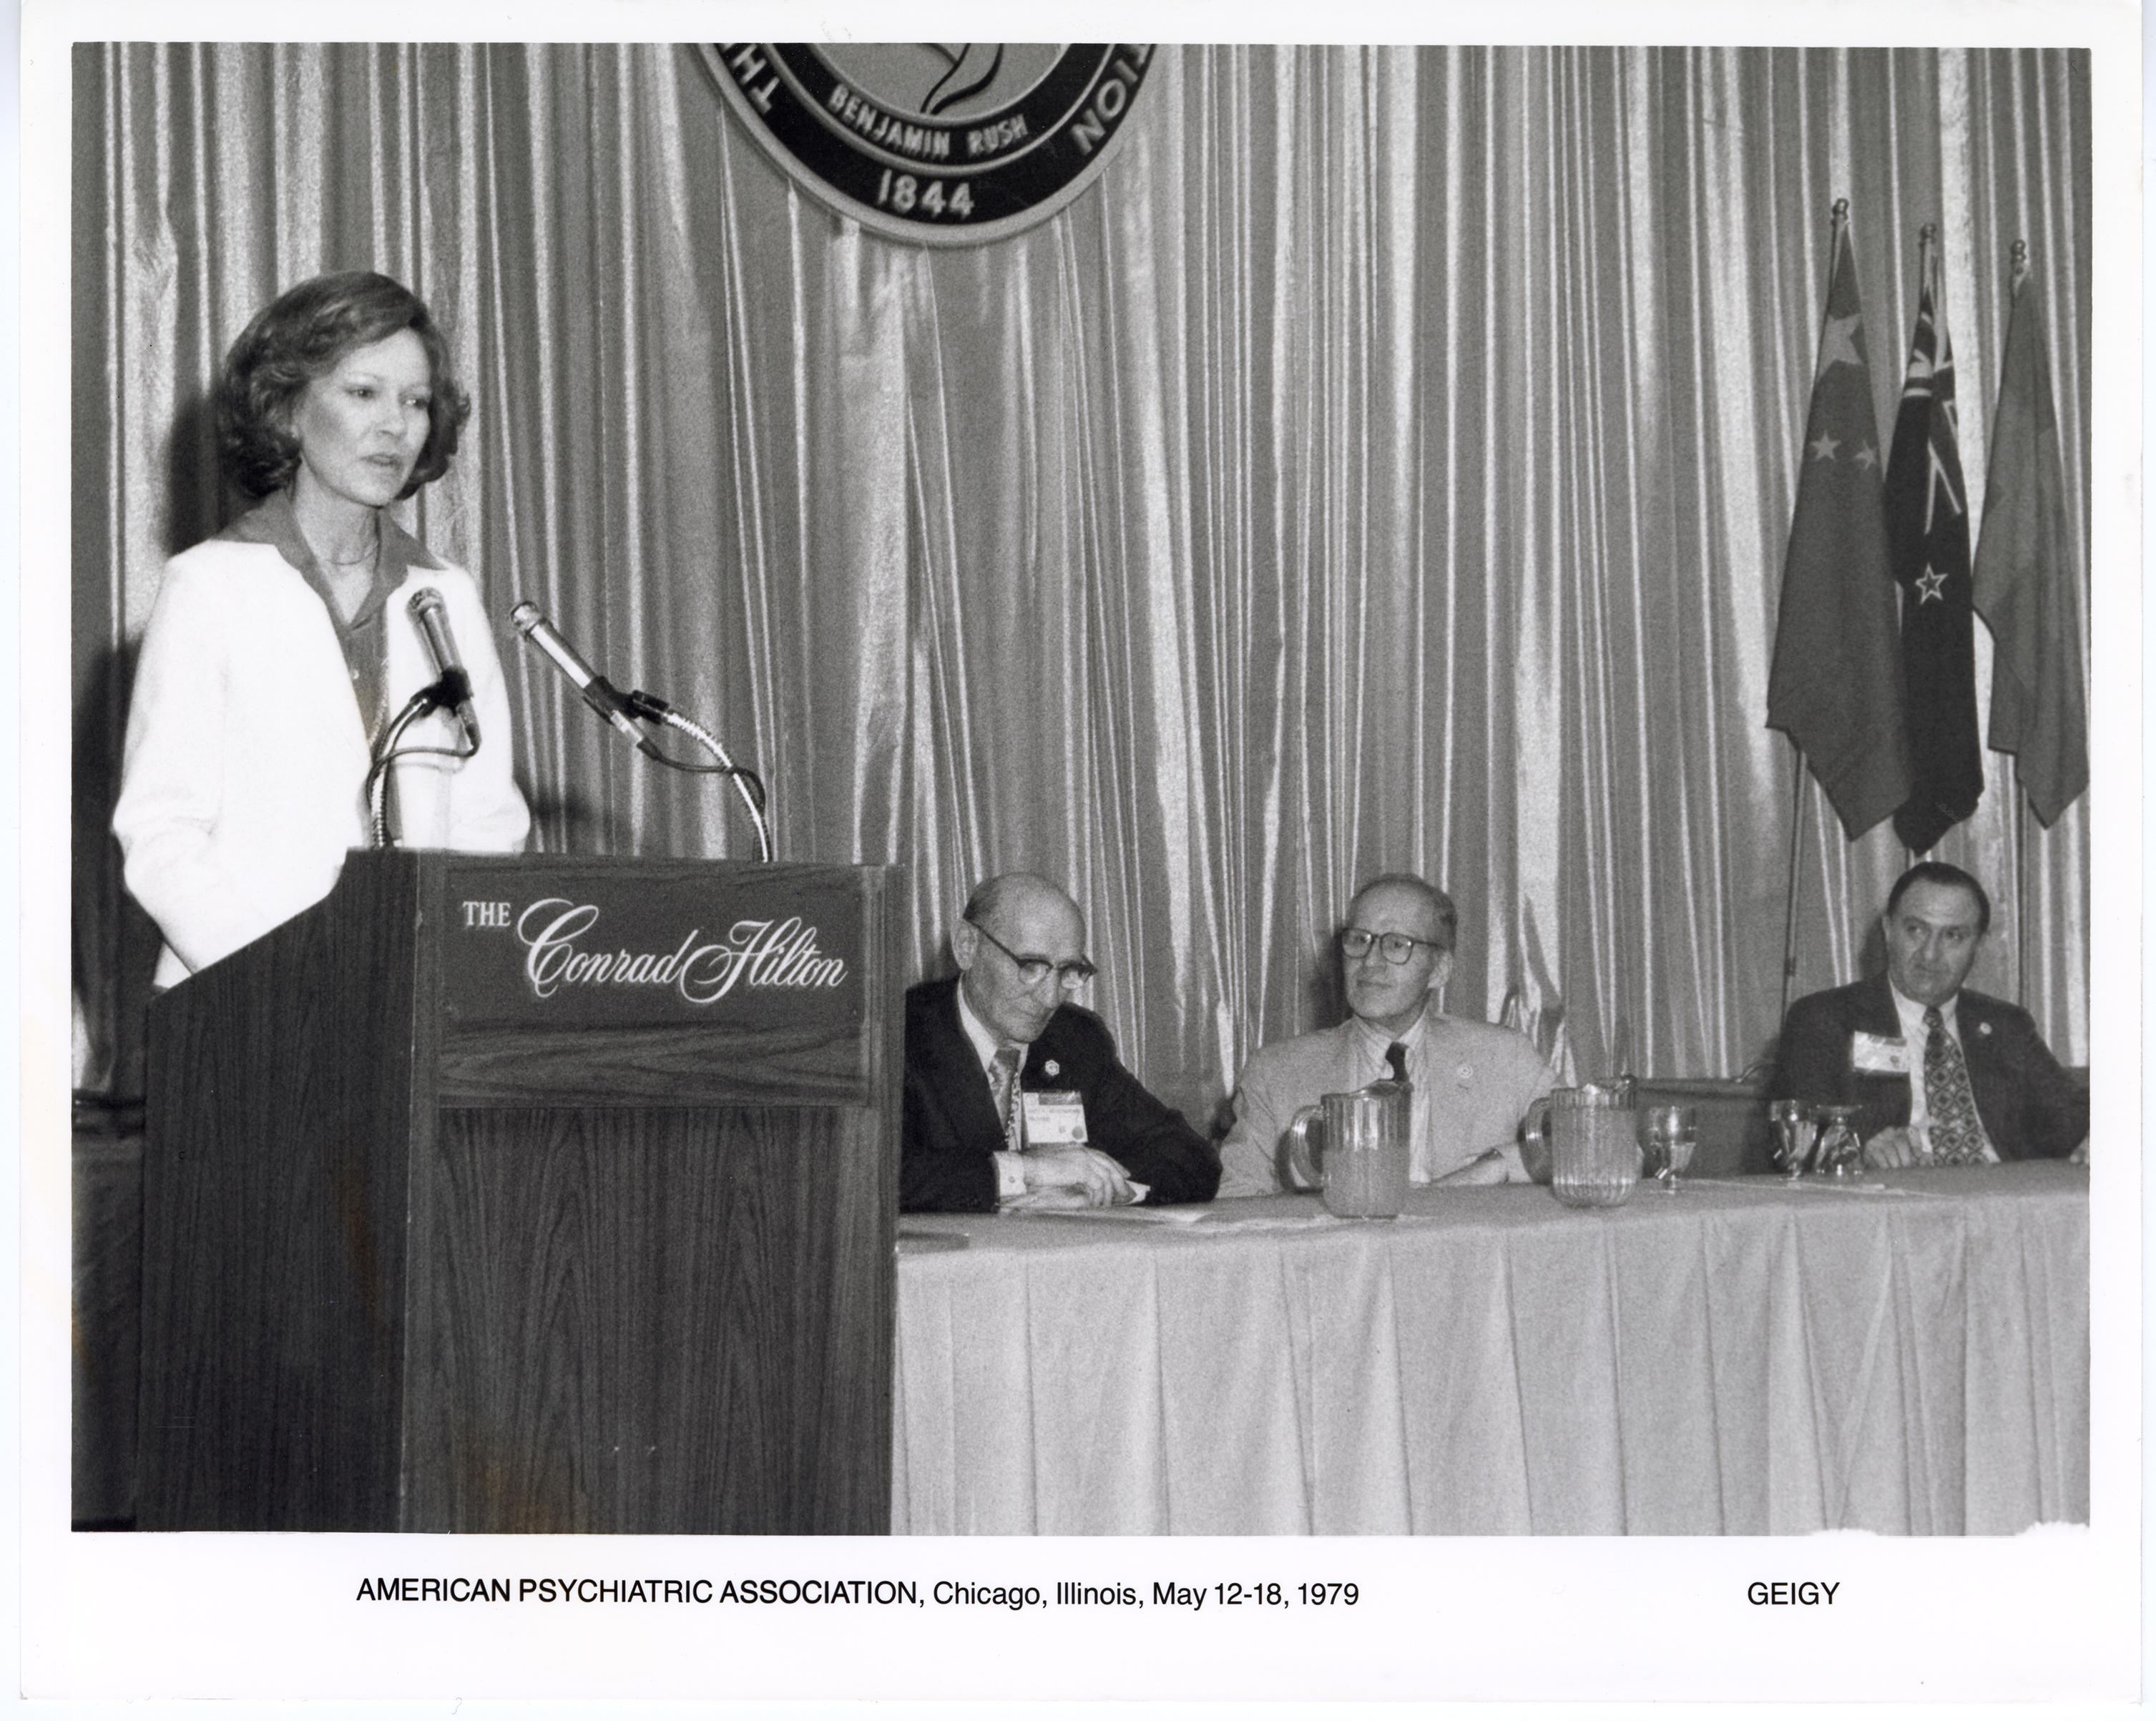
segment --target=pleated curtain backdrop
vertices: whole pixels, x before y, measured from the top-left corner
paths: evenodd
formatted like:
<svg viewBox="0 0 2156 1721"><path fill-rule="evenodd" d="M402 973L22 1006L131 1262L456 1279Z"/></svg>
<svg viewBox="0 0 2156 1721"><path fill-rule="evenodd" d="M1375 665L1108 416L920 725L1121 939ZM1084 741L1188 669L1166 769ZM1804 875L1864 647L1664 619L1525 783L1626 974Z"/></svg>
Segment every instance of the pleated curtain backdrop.
<svg viewBox="0 0 2156 1721"><path fill-rule="evenodd" d="M422 537L474 570L497 618L528 596L619 683L662 693L766 774L783 858L905 864L916 968L942 971L954 911L977 877L1022 866L1065 880L1089 915L1099 1007L1142 1076L1204 1125L1256 1045L1332 1019L1331 936L1358 880L1404 867L1446 883L1463 911L1450 1009L1526 1023L1585 1074L1737 1074L1778 1025L1794 754L1764 723L1766 676L1836 196L1850 198L1881 428L1900 387L1922 222L1941 223L1973 517L1980 514L2012 239L2025 237L2047 305L2069 490L2087 537L2090 230L2087 58L2066 51L1174 48L1157 54L1120 154L1086 196L1024 236L934 252L865 233L798 193L734 124L690 47L127 45L77 49L74 260L75 969L93 1087L140 1091L140 1010L155 938L120 888L110 819L131 658L167 557L223 523L205 398L223 349L275 292L322 269L376 267L413 284L445 326L477 408L457 466L413 511ZM549 851L747 856L750 832L720 785L653 771L521 650L502 623L521 773ZM1938 850L1992 881L2000 912L1976 984L2027 1002L2063 1058L2087 1058L2087 797L2046 833L2024 814L2009 760L1991 754L1983 809ZM1805 787L1798 990L1851 979L1901 853L1885 825L1853 846Z"/></svg>

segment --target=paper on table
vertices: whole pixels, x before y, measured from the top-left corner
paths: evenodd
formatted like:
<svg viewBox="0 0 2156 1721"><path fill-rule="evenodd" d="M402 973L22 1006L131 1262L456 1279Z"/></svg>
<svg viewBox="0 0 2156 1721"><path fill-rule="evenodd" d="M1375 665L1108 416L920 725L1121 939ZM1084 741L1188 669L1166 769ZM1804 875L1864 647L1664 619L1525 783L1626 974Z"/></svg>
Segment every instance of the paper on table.
<svg viewBox="0 0 2156 1721"><path fill-rule="evenodd" d="M969 1246L969 1238L963 1233L908 1231L901 1230L896 1236L897 1252L901 1255L942 1252L967 1249Z"/></svg>
<svg viewBox="0 0 2156 1721"><path fill-rule="evenodd" d="M1150 1207L1130 1205L1105 1207L1024 1209L1011 1210L1015 1215L1045 1218L1086 1218L1117 1220L1150 1224L1188 1225L1206 1219L1213 1210L1203 1205L1192 1205Z"/></svg>
<svg viewBox="0 0 2156 1721"><path fill-rule="evenodd" d="M1758 1189L1770 1181L1780 1188L1806 1192L1906 1195L1921 1194L1922 1191L1871 1182L1849 1182L1810 1177L1801 1179L1753 1177L1743 1179L1686 1179L1684 1187L1718 1187Z"/></svg>
<svg viewBox="0 0 2156 1721"><path fill-rule="evenodd" d="M1322 1210L1314 1213L1243 1215L1235 1210L1245 1204L1231 1201L1222 1204L1148 1207L1129 1206L1077 1209L1009 1210L1014 1213L1043 1219L1082 1218L1118 1220L1158 1225L1198 1226L1210 1235L1245 1234L1254 1231L1285 1231L1367 1225L1375 1223L1414 1225L1423 1216L1404 1215L1396 1222L1340 1217Z"/></svg>

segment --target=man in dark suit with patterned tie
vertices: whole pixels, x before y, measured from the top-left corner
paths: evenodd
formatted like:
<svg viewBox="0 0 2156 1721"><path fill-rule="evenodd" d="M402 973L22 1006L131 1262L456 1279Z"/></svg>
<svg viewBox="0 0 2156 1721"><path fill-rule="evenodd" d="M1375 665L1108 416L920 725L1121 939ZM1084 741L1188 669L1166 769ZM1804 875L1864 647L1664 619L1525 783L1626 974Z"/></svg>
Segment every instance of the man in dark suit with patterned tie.
<svg viewBox="0 0 2156 1721"><path fill-rule="evenodd" d="M1889 964L1885 975L1804 998L1790 1007L1782 1035L1771 1097L1859 1107L1856 1128L1869 1164L1878 1167L1988 1163L2033 1158L2087 1158L2087 1095L2066 1076L2023 1009L1963 987L1989 930L1991 905L1979 881L1957 866L1928 860L1912 866L1893 886L1882 919Z"/></svg>
<svg viewBox="0 0 2156 1721"><path fill-rule="evenodd" d="M902 1210L988 1211L1208 1201L1219 1179L1213 1151L1180 1115L1149 1093L1117 1059L1112 1036L1100 1018L1069 999L1097 972L1083 953L1086 923L1074 901L1058 886L1031 874L1010 873L978 887L952 935L959 976L918 984L907 992L901 1200Z"/></svg>

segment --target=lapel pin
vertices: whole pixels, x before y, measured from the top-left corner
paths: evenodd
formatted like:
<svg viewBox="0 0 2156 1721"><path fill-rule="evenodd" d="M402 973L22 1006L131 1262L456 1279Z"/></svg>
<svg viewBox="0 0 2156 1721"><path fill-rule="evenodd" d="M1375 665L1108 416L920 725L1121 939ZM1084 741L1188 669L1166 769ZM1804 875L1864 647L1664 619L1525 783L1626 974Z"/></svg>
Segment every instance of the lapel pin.
<svg viewBox="0 0 2156 1721"><path fill-rule="evenodd" d="M1056 1060L1050 1059L1044 1064L1044 1072L1046 1076L1052 1078L1060 1076L1060 1064Z"/></svg>
<svg viewBox="0 0 2156 1721"><path fill-rule="evenodd" d="M1980 1036L1989 1036L1992 1031L1992 1025L1987 1021L1978 1023L1977 1031Z"/></svg>
<svg viewBox="0 0 2156 1721"><path fill-rule="evenodd" d="M1459 1066L1457 1073L1459 1082L1464 1086L1471 1084L1473 1078L1473 1068L1471 1064L1463 1063Z"/></svg>

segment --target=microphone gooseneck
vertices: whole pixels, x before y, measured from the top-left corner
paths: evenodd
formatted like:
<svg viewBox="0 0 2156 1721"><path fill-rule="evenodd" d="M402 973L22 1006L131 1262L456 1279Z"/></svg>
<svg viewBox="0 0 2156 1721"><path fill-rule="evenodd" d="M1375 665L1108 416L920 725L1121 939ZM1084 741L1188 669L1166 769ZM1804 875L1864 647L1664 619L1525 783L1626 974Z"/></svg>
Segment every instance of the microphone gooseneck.
<svg viewBox="0 0 2156 1721"><path fill-rule="evenodd" d="M465 733L468 750L475 753L480 744L480 727L472 701L470 680L457 651L443 597L435 587L421 587L413 593L407 606L432 660L436 679L433 696L440 704L452 709Z"/></svg>
<svg viewBox="0 0 2156 1721"><path fill-rule="evenodd" d="M755 829L761 860L768 863L773 856L762 782L752 769L736 765L716 736L672 709L664 700L638 690L624 695L582 658L552 625L534 603L521 599L511 610L511 622L524 640L549 659L593 710L631 739L641 752L658 763L679 772L723 773L732 780ZM695 738L718 763L703 766L668 757L637 726L641 721L665 726Z"/></svg>

